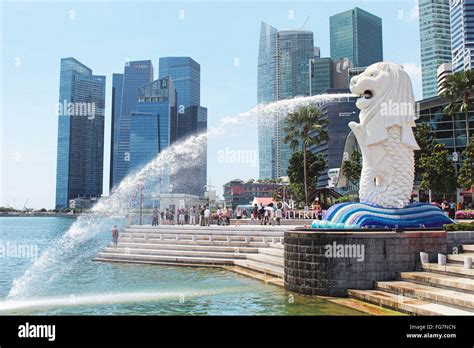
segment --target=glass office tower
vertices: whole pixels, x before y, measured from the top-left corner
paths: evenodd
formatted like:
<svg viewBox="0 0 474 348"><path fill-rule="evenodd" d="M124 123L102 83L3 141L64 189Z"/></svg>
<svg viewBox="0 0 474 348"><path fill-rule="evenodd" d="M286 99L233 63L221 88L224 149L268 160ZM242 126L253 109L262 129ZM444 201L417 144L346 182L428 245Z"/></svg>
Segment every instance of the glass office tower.
<svg viewBox="0 0 474 348"><path fill-rule="evenodd" d="M172 125L171 121L176 113L177 109L177 97L173 82L169 77L156 80L138 89L138 100L136 110L131 113L130 154L130 171L136 170L154 159L159 153L170 145L170 136Z"/></svg>
<svg viewBox="0 0 474 348"><path fill-rule="evenodd" d="M420 47L422 70L422 82L423 98L429 98L437 95L437 69L441 64L451 62L450 16L449 11L449 0L419 0Z"/></svg>
<svg viewBox="0 0 474 348"><path fill-rule="evenodd" d="M298 96L308 96L310 89L310 83L309 62L314 56L313 33L306 30L279 30L263 22L261 24L258 62L257 91L257 103L266 103ZM276 114L272 117L268 118L259 117L258 122L259 152L259 178L277 178L286 175L291 151L288 145L283 142L284 134L283 129L285 115Z"/></svg>
<svg viewBox="0 0 474 348"><path fill-rule="evenodd" d="M106 77L93 75L92 70L73 58L62 58L61 62L59 102L58 107L58 136L56 186L56 208L68 208L70 199L100 197L102 193L103 167L104 127L105 90Z"/></svg>
<svg viewBox="0 0 474 348"><path fill-rule="evenodd" d="M121 181L129 172L130 152L130 141L131 113L136 111L138 96L138 88L152 81L153 79L153 66L151 60L145 60L141 61L133 61L125 63L124 74L114 74L113 84L112 103L113 108L112 113L112 128L111 147L112 151L111 166L111 182L110 189L118 185Z"/></svg>
<svg viewBox="0 0 474 348"><path fill-rule="evenodd" d="M459 0L457 1L451 1L450 13L451 27L452 68L454 73L465 70L471 69L474 61L474 0Z"/></svg>
<svg viewBox="0 0 474 348"><path fill-rule="evenodd" d="M174 119L171 120L173 125L170 135L170 144L182 140L189 136L207 131L207 108L200 106L200 65L190 57L162 57L159 61L159 77L162 78L169 76L173 82L177 92L177 112ZM197 160L188 168L184 168L172 179L173 191L201 196L204 194L205 186L207 182L207 144L202 144L202 147L196 149L200 154ZM193 180L181 180L181 178L193 178Z"/></svg>
<svg viewBox="0 0 474 348"><path fill-rule="evenodd" d="M330 17L330 55L332 59L341 59L348 58L352 63L354 67L364 67L383 60L382 25L382 19L357 7L356 8L334 15Z"/></svg>

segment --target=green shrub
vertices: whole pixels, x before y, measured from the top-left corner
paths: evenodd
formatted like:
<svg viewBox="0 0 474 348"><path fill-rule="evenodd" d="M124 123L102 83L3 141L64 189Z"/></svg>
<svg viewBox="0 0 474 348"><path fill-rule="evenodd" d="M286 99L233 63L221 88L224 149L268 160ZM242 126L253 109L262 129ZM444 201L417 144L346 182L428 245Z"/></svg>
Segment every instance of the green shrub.
<svg viewBox="0 0 474 348"><path fill-rule="evenodd" d="M443 225L444 230L447 231L474 231L474 222L461 222L459 223L447 224Z"/></svg>

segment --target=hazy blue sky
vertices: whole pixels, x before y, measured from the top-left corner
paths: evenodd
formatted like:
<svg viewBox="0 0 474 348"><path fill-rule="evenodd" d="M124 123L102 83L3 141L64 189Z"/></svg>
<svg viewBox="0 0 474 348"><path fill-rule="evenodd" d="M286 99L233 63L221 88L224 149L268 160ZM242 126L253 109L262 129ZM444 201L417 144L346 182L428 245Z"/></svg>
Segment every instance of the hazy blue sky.
<svg viewBox="0 0 474 348"><path fill-rule="evenodd" d="M280 29L301 27L309 15L305 28L314 32L315 45L321 47L321 56L329 56L329 16L357 6L383 18L384 59L404 65L412 77L417 98L421 98L421 80L418 20L415 1L380 1L361 1L251 2L247 1L225 2L190 1L186 2L160 2L156 1L112 2L85 1L80 3L63 1L39 2L23 2L1 1L1 42L2 70L0 87L1 135L0 206L10 205L20 209L29 198L28 207L54 207L57 134L56 104L58 100L60 58L72 56L93 69L94 73L107 76L104 181L108 183L110 143L110 109L112 72L122 72L125 60L152 59L157 77L159 56L190 56L201 64L201 105L208 107L209 126L216 125L220 118L246 111L255 106L258 46L260 22L264 21ZM231 131L224 137L210 140L208 148L208 180L222 193L222 183L235 178L258 178L258 162L224 164L219 158L219 150L257 151L257 129L255 121Z"/></svg>

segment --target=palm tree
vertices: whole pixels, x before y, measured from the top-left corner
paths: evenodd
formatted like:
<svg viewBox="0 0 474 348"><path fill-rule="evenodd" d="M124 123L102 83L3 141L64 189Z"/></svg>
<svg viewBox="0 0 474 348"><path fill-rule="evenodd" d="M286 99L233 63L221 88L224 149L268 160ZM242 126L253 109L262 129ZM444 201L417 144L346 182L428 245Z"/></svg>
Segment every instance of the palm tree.
<svg viewBox="0 0 474 348"><path fill-rule="evenodd" d="M443 84L444 91L441 96L450 100L444 109L444 113L452 117L456 113L464 113L466 121L466 129L467 145L470 141L469 118L469 112L472 108L471 95L473 91L474 81L474 71L470 70L460 71L446 77L446 79Z"/></svg>
<svg viewBox="0 0 474 348"><path fill-rule="evenodd" d="M285 120L284 132L285 132L284 142L287 143L293 152L302 149L303 153L304 186L305 202L308 205L307 165L307 149L312 145L319 145L320 143L329 139L327 130L326 129L328 123L327 119L321 119L322 112L314 106L305 106L300 108L295 112L288 114Z"/></svg>

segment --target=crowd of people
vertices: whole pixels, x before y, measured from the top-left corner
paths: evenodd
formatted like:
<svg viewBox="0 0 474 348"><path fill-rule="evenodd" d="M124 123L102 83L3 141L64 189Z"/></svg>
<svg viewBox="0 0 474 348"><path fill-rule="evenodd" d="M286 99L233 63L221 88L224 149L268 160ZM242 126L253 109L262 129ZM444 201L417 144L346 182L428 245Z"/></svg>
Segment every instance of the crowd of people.
<svg viewBox="0 0 474 348"><path fill-rule="evenodd" d="M256 204L251 208L244 208L238 207L234 210L229 207L218 207L215 213L211 211L209 206L193 206L188 209L181 207L174 211L168 208L160 212L156 206L152 212L152 226L163 225L192 225L209 226L214 223L220 226L229 226L231 223L231 219L235 219L235 226L241 226L244 219L248 225L253 225L257 224L264 225L281 225L282 219L289 218L297 218L295 211L286 208L280 204L271 203L265 206ZM317 218L322 220L323 210L320 203L316 202L309 207L305 207L303 216L299 217L311 219Z"/></svg>
<svg viewBox="0 0 474 348"><path fill-rule="evenodd" d="M456 211L462 209L461 203L456 204L452 198L450 201L444 200L440 203L436 201L433 201L432 204L438 207L446 213L451 219L455 218Z"/></svg>

